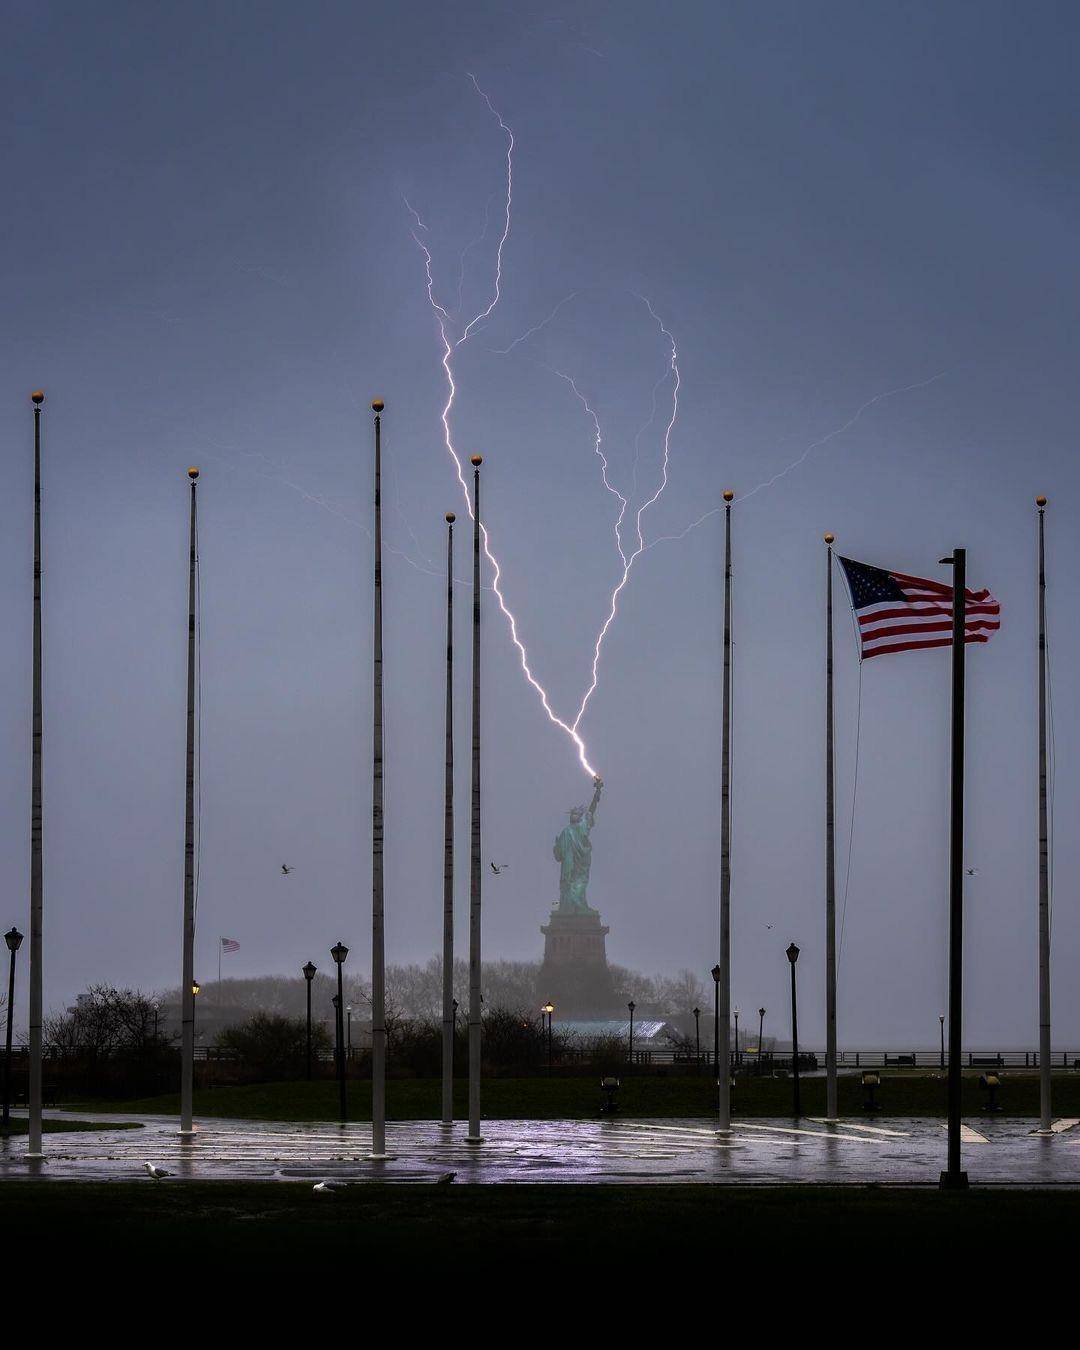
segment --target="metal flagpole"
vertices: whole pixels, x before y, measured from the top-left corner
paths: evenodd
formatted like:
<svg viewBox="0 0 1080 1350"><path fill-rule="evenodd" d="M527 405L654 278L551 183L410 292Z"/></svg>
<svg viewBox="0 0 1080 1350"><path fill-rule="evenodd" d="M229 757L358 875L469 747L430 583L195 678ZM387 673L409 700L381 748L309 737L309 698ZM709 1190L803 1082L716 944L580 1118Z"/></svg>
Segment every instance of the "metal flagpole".
<svg viewBox="0 0 1080 1350"><path fill-rule="evenodd" d="M380 398L370 404L374 413L375 447L374 473L374 605L373 660L373 776L372 823L372 1158L385 1158L385 1103L386 1081L384 889L383 738L383 628L382 583L381 474L381 414L385 405Z"/></svg>
<svg viewBox="0 0 1080 1350"><path fill-rule="evenodd" d="M951 714L951 792L949 984L948 1141L947 1170L941 1173L940 1184L943 1189L965 1189L969 1181L961 1166L962 1012L963 942L964 751L966 572L966 549L956 548L951 556L940 561L953 566L952 685Z"/></svg>
<svg viewBox="0 0 1080 1350"><path fill-rule="evenodd" d="M196 619L197 497L198 467L187 470L190 483L189 572L187 662L185 824L182 959L181 1008L182 1035L181 1042L181 1113L180 1134L187 1137L194 1134L192 1115L195 1005L193 963L194 932L195 824L194 795L195 761Z"/></svg>
<svg viewBox="0 0 1080 1350"><path fill-rule="evenodd" d="M442 1123L448 1125L453 1123L453 1076L454 1042L453 979L454 951L454 806L453 664L453 528L456 514L449 512L445 517L447 525L447 593L445 730L444 833L443 976L442 1037Z"/></svg>
<svg viewBox="0 0 1080 1350"><path fill-rule="evenodd" d="M1039 688L1038 710L1039 728L1038 772L1039 884L1039 1003L1040 1025L1039 1056L1040 1078L1040 1133L1052 1133L1051 1068L1050 924L1049 840L1048 835L1046 726L1047 722L1047 700L1044 515L1047 500L1045 496L1037 496L1039 554L1038 563L1038 610L1039 632L1038 644Z"/></svg>
<svg viewBox="0 0 1080 1350"><path fill-rule="evenodd" d="M725 564L723 652L723 708L721 793L720 960L718 1024L719 1041L717 1070L719 1097L718 1131L725 1132L730 1129L731 1110L730 1065L730 900L731 878L730 874L731 824L730 799L731 776L730 736L731 688L731 503L735 494L729 490L723 493L725 504Z"/></svg>
<svg viewBox="0 0 1080 1350"><path fill-rule="evenodd" d="M30 852L30 917L28 1143L27 1158L42 1158L42 1126L43 914L42 692L41 555L41 409L45 394L39 390L31 394L34 411L34 498L32 756Z"/></svg>
<svg viewBox="0 0 1080 1350"><path fill-rule="evenodd" d="M838 1114L837 1091L836 962L835 826L834 822L835 788L834 753L833 600L833 534L828 533L823 537L827 547L827 569L826 740L826 1117L834 1121Z"/></svg>
<svg viewBox="0 0 1080 1350"><path fill-rule="evenodd" d="M483 456L474 455L470 458L474 469L473 501L472 739L471 830L470 873L470 909L468 1063L469 1126L467 1142L477 1144L482 1142L480 1131L481 1022L481 898L482 880L481 857L480 662L481 576L480 541L480 468Z"/></svg>

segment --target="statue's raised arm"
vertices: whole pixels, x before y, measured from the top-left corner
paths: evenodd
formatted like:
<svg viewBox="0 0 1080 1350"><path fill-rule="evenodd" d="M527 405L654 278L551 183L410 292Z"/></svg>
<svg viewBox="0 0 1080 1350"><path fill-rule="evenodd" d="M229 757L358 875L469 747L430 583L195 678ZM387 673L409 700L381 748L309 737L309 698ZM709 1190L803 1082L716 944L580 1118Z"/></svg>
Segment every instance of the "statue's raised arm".
<svg viewBox="0 0 1080 1350"><path fill-rule="evenodd" d="M590 830L595 823L595 817L603 786L602 778L597 774L594 778L594 793L589 807L587 813L587 819Z"/></svg>

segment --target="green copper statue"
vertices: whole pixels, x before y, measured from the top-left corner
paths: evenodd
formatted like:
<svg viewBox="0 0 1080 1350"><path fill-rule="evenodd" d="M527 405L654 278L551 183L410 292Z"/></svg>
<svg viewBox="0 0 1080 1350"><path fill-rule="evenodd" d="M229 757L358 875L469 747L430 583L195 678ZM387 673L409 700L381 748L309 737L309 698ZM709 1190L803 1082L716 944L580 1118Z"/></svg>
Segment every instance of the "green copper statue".
<svg viewBox="0 0 1080 1350"><path fill-rule="evenodd" d="M554 857L560 864L560 896L555 912L565 915L592 916L599 913L588 905L586 895L591 866L591 851L590 832L595 822L595 816L603 785L601 778L597 775L594 779L594 793L589 807L578 806L569 811L569 822L560 833L554 844Z"/></svg>

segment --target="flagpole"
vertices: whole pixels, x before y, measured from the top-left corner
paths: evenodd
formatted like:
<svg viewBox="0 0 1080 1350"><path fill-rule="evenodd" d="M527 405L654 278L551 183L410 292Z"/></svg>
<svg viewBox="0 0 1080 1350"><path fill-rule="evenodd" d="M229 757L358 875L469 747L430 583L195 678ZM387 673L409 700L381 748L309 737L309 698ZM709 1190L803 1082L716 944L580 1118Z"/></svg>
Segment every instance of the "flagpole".
<svg viewBox="0 0 1080 1350"><path fill-rule="evenodd" d="M1039 626L1038 649L1039 685L1038 718L1039 747L1038 752L1039 906L1039 1003L1040 1025L1039 1057L1040 1075L1040 1133L1052 1133L1051 1066L1050 926L1050 906L1046 731L1047 713L1045 541L1044 533L1045 495L1036 498L1038 518L1038 614Z"/></svg>
<svg viewBox="0 0 1080 1350"><path fill-rule="evenodd" d="M385 1010L384 863L383 677L382 538L381 511L381 414L385 406L383 400L375 399L371 405L374 415L375 448L374 467L374 573L373 678L373 781L372 816L372 1159L386 1158L385 1138L386 1046Z"/></svg>
<svg viewBox="0 0 1080 1350"><path fill-rule="evenodd" d="M189 558L185 796L185 825L181 1005L181 1109L180 1136L193 1136L193 1084L195 1004L193 962L194 932L194 878L195 822L194 799L195 756L197 500L198 467L188 468L190 487Z"/></svg>
<svg viewBox="0 0 1080 1350"><path fill-rule="evenodd" d="M834 1121L838 1115L836 993L836 943L835 834L834 705L833 593L833 534L828 533L823 537L827 547L826 698L826 1117Z"/></svg>
<svg viewBox="0 0 1080 1350"><path fill-rule="evenodd" d="M442 1123L447 1126L453 1123L453 1075L454 1041L453 986L454 944L454 805L453 670L453 531L455 514L449 511L445 517L447 524L447 582L445 734L444 829L443 982L442 1031Z"/></svg>
<svg viewBox="0 0 1080 1350"><path fill-rule="evenodd" d="M718 984L719 1001L718 1014L719 1047L717 1068L719 1100L718 1132L729 1132L731 1116L730 1063L730 890L731 811L730 806L731 781L730 730L731 695L731 504L735 492L728 490L723 493L725 504L725 542L722 725L721 797L720 976Z"/></svg>
<svg viewBox="0 0 1080 1350"><path fill-rule="evenodd" d="M482 889L481 836L480 687L481 561L480 556L480 468L482 456L473 454L471 461L474 471L473 498L472 714L471 848L470 853L470 905L468 1073L469 1125L467 1143L477 1145L483 1141L480 1132L481 1020L481 893Z"/></svg>
<svg viewBox="0 0 1080 1350"><path fill-rule="evenodd" d="M34 1159L43 1157L42 1137L43 959L43 807L42 792L43 750L41 577L41 410L45 394L39 390L31 394L34 414L34 485L32 707L32 760L30 858L30 915L28 1149L26 1157Z"/></svg>
<svg viewBox="0 0 1080 1350"><path fill-rule="evenodd" d="M951 714L951 804L950 879L948 1127L947 1170L941 1173L940 1184L943 1189L967 1189L968 1176L961 1167L962 1016L963 934L964 762L965 643L966 633L966 549L956 548L950 558L940 560L953 566L952 685Z"/></svg>

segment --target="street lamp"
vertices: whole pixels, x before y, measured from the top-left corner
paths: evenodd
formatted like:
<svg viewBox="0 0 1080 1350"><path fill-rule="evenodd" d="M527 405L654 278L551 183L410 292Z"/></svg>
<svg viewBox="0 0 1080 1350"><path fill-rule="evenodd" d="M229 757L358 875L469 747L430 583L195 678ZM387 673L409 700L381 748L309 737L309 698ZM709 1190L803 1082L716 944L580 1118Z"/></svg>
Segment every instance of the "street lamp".
<svg viewBox="0 0 1080 1350"><path fill-rule="evenodd" d="M714 980L714 1065L718 1075L720 1071L719 1066L719 1001L721 968L718 963L712 969L711 973Z"/></svg>
<svg viewBox="0 0 1080 1350"><path fill-rule="evenodd" d="M197 1039L196 1024L196 1000L201 991L201 986L197 980L193 979L192 984L192 993L193 997L192 1010L192 1028L193 1056L194 1054L194 1043Z"/></svg>
<svg viewBox="0 0 1080 1350"><path fill-rule="evenodd" d="M763 1025L766 1009L762 1007L758 1009L759 1015L759 1027L758 1050L757 1056L758 1064L758 1073L762 1073L763 1035Z"/></svg>
<svg viewBox="0 0 1080 1350"><path fill-rule="evenodd" d="M630 1014L629 1031L629 1061L632 1066L633 1063L633 1025L634 1013L636 1005L634 1001L630 1000L627 1005Z"/></svg>
<svg viewBox="0 0 1080 1350"><path fill-rule="evenodd" d="M801 1115L798 1049L796 973L796 964L801 950L793 941L786 952L791 968L791 1000L792 1034L793 1101L794 1115L797 1119Z"/></svg>
<svg viewBox="0 0 1080 1350"><path fill-rule="evenodd" d="M311 1013L312 981L318 969L310 960L301 968L306 982L306 1079L310 1082L312 1075L312 1020Z"/></svg>
<svg viewBox="0 0 1080 1350"><path fill-rule="evenodd" d="M10 1083L12 1044L12 1026L15 984L15 966L16 954L23 940L23 936L14 925L4 936L10 953L6 1031L6 1047L4 1076L2 1126L4 1135L8 1133L10 1114Z"/></svg>
<svg viewBox="0 0 1080 1350"><path fill-rule="evenodd" d="M939 1015L940 1031L940 1068L943 1073L946 1067L945 1054L945 1015Z"/></svg>
<svg viewBox="0 0 1080 1350"><path fill-rule="evenodd" d="M696 1007L693 1010L693 1015L695 1019L695 1052L697 1072L700 1072L701 1063L700 1046L700 1008Z"/></svg>
<svg viewBox="0 0 1080 1350"><path fill-rule="evenodd" d="M542 1018L546 1017L548 1074L550 1075L552 1068L552 1017L554 1010L554 1006L549 999L541 1008Z"/></svg>
<svg viewBox="0 0 1080 1350"><path fill-rule="evenodd" d="M337 969L337 994L335 1000L337 1065L339 1088L340 1121L343 1126L347 1119L347 1106L344 1050L343 997L343 965L347 957L349 949L340 941L330 950Z"/></svg>
<svg viewBox="0 0 1080 1350"><path fill-rule="evenodd" d="M739 1022L740 1010L737 1005L733 1011L734 1015L735 1031L735 1061L737 1067L740 1063L739 1042Z"/></svg>
<svg viewBox="0 0 1080 1350"><path fill-rule="evenodd" d="M346 1053L347 1059L351 1059L351 1018L353 1009L351 1005L346 1005L347 1024L346 1045Z"/></svg>

